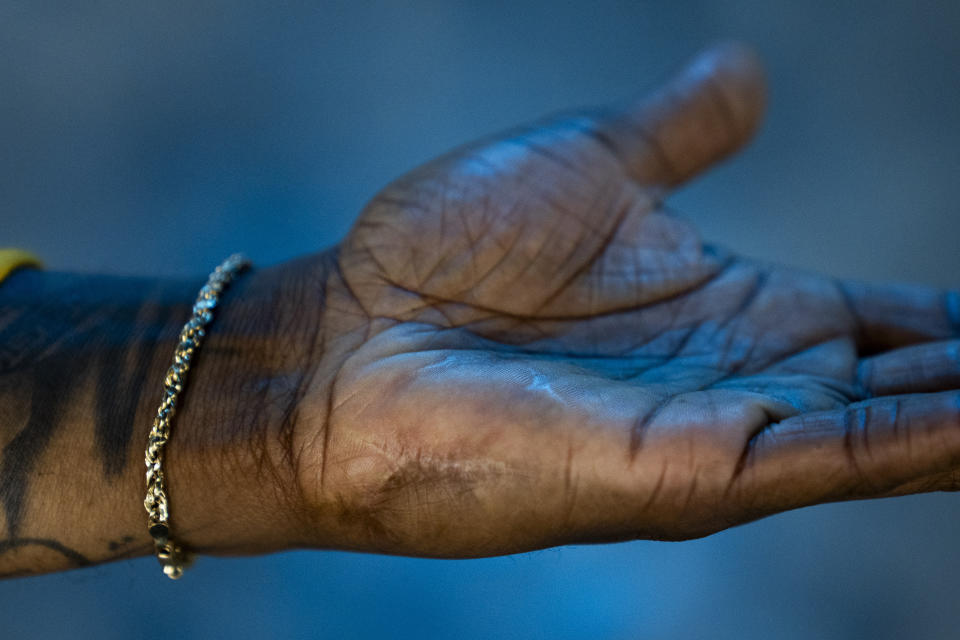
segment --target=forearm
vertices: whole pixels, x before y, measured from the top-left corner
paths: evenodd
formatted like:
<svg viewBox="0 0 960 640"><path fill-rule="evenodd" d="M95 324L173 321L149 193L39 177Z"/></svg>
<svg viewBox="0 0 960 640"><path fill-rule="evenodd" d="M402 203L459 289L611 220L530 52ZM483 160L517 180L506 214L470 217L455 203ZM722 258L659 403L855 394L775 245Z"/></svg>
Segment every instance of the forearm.
<svg viewBox="0 0 960 640"><path fill-rule="evenodd" d="M202 281L174 282L23 271L0 286L0 575L16 575L55 570L148 553L153 549L145 524L143 451L178 334ZM193 550L213 552L251 552L283 547L298 538L293 521L295 483L290 477L283 444L283 430L290 428L290 410L306 371L296 369L295 354L278 352L277 335L286 330L288 345L310 340L310 317L291 321L291 297L304 293L275 271L248 275L229 290L194 365L175 423L167 461L172 525L177 536Z"/></svg>

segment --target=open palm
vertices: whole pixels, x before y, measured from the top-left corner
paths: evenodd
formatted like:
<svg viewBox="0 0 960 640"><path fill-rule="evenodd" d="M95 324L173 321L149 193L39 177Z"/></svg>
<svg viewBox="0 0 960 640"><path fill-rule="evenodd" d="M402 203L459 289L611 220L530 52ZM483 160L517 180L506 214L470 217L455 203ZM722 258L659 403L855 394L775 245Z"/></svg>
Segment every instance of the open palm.
<svg viewBox="0 0 960 640"><path fill-rule="evenodd" d="M702 243L693 228L659 206L666 192L741 145L753 130L764 105L761 73L752 55L733 45L707 52L665 89L626 112L568 116L463 148L413 172L384 189L369 205L336 253L337 295L327 294L329 322L354 339L322 386L305 395L295 437L300 481L316 526L332 532L323 542L343 548L432 556L487 556L573 542L700 536L779 511L825 501L955 488L960 458L957 345L957 296L921 288L867 286L749 261Z"/></svg>

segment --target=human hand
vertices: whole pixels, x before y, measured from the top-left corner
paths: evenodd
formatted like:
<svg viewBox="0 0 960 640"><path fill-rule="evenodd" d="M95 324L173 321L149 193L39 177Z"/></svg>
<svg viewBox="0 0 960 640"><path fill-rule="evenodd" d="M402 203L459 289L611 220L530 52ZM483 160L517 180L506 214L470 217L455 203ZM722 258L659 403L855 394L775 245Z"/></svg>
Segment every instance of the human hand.
<svg viewBox="0 0 960 640"><path fill-rule="evenodd" d="M311 344L323 355L296 398L296 419L284 447L296 481L304 544L410 555L461 557L503 554L562 544L643 538L680 539L701 536L778 512L821 502L949 489L960 485L960 344L958 295L917 287L874 286L837 280L745 259L701 243L694 229L659 206L667 192L740 146L755 129L765 100L762 73L753 55L735 45L710 50L663 90L626 112L565 117L465 147L415 170L378 193L337 250L298 268L323 281L323 329Z"/></svg>
<svg viewBox="0 0 960 640"><path fill-rule="evenodd" d="M697 537L787 509L824 502L960 488L960 294L922 287L865 285L759 263L701 243L693 229L660 206L667 191L740 146L757 125L765 94L758 64L750 52L727 45L704 55L667 87L628 111L565 117L456 150L389 185L367 206L344 242L328 252L247 273L226 291L177 413L166 463L174 538L198 553L233 554L316 547L444 557L496 555L576 542ZM0 287L0 543L0 577L34 574L151 553L154 545L144 522L143 446L159 402L159 388L199 282L22 270Z"/></svg>

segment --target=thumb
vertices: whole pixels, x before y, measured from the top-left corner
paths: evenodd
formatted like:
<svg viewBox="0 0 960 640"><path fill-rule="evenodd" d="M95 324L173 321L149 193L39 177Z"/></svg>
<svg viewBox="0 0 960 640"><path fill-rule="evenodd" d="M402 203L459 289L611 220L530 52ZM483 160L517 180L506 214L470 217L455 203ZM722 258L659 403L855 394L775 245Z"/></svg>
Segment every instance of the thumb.
<svg viewBox="0 0 960 640"><path fill-rule="evenodd" d="M739 148L748 140L760 122L765 104L765 83L762 67L757 56L743 44L727 43L710 48L698 56L663 88L628 109L613 114L600 123L597 134L617 152L632 178L643 184L671 186L680 184Z"/></svg>

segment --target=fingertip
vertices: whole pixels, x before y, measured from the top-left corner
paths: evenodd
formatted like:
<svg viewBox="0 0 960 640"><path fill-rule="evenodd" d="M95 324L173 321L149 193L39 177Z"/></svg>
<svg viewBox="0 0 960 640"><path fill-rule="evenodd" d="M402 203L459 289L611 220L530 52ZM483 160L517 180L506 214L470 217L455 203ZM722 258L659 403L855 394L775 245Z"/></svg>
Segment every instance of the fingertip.
<svg viewBox="0 0 960 640"><path fill-rule="evenodd" d="M690 84L694 93L713 90L720 93L720 102L728 112L730 124L742 145L758 127L766 107L767 95L766 73L762 61L754 49L739 41L724 41L711 46L700 53L689 63L683 75Z"/></svg>
<svg viewBox="0 0 960 640"><path fill-rule="evenodd" d="M608 137L616 142L629 172L639 183L672 186L682 183L743 146L759 126L766 104L766 84L763 66L758 56L750 47L738 42L721 42L706 49L696 56L661 89L624 112L605 126Z"/></svg>

